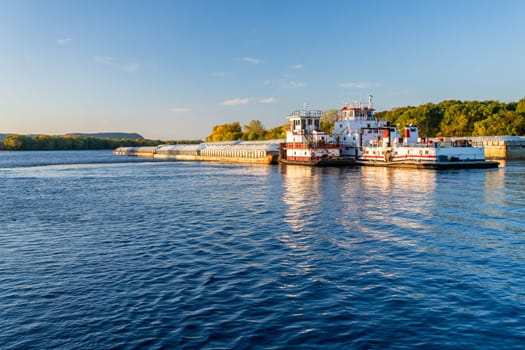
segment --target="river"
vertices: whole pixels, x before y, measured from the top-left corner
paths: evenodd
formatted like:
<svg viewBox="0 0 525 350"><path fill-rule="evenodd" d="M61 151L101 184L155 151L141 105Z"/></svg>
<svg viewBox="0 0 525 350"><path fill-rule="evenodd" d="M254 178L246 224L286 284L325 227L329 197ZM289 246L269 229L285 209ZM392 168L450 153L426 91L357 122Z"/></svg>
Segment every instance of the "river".
<svg viewBox="0 0 525 350"><path fill-rule="evenodd" d="M60 151L52 152L0 152L0 349L172 349L255 349L303 348L308 349L405 349L417 347L447 349L522 349L525 339L525 162L507 162L497 169L439 171L366 167L318 168L295 166L253 166L199 162L158 161L112 155L110 151Z"/></svg>

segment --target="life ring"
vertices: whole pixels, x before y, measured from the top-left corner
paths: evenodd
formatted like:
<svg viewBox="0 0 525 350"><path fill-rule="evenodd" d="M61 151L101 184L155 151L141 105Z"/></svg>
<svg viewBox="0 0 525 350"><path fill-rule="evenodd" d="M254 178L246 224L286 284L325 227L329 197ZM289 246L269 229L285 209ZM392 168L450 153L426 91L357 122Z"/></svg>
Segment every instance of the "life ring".
<svg viewBox="0 0 525 350"><path fill-rule="evenodd" d="M423 155L423 151L421 149L419 152L420 157L421 156Z"/></svg>

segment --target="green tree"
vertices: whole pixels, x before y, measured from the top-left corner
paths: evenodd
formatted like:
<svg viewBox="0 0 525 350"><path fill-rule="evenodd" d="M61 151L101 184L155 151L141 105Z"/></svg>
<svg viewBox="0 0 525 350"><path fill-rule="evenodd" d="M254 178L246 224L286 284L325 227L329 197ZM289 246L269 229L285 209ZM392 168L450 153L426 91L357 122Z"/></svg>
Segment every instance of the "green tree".
<svg viewBox="0 0 525 350"><path fill-rule="evenodd" d="M288 123L283 124L285 125L278 126L271 129L267 131L266 135L266 139L268 140L277 139L285 139L286 137L286 131L287 131L289 127Z"/></svg>
<svg viewBox="0 0 525 350"><path fill-rule="evenodd" d="M9 150L31 150L35 149L36 144L33 138L29 136L23 135L14 134L7 137L4 141L4 149Z"/></svg>
<svg viewBox="0 0 525 350"><path fill-rule="evenodd" d="M226 141L238 140L242 138L243 134L239 122L229 123L213 126L212 133L205 140L209 142Z"/></svg>
<svg viewBox="0 0 525 350"><path fill-rule="evenodd" d="M332 134L332 132L334 128L334 123L337 118L339 111L336 109L330 109L328 110L323 112L320 123L320 130L323 131L328 134Z"/></svg>
<svg viewBox="0 0 525 350"><path fill-rule="evenodd" d="M521 98L517 103L516 107L515 112L524 116L525 116L525 98Z"/></svg>
<svg viewBox="0 0 525 350"><path fill-rule="evenodd" d="M22 144L21 135L15 135L9 135L4 141L4 149L7 150L19 150L22 148Z"/></svg>
<svg viewBox="0 0 525 350"><path fill-rule="evenodd" d="M473 135L478 136L493 136L502 135L517 136L525 134L525 116L516 113L511 111L500 110L499 112L494 114L487 118L477 122L475 124Z"/></svg>
<svg viewBox="0 0 525 350"><path fill-rule="evenodd" d="M464 112L463 107L461 100L456 103L451 104L445 109L443 118L440 123L440 131L438 132L438 136L463 136L468 135L468 129L469 121L467 116Z"/></svg>
<svg viewBox="0 0 525 350"><path fill-rule="evenodd" d="M50 150L54 149L55 145L54 144L54 139L52 136L46 135L37 135L34 139L34 140L36 144L36 148L42 150Z"/></svg>
<svg viewBox="0 0 525 350"><path fill-rule="evenodd" d="M420 134L425 137L435 137L439 131L439 126L441 121L443 117L443 111L436 105L432 103L428 103L417 107L415 112L418 114L417 123L422 131L425 132Z"/></svg>
<svg viewBox="0 0 525 350"><path fill-rule="evenodd" d="M266 132L267 132L261 121L257 120L252 120L248 125L244 125L243 128L243 136L242 138L246 140L261 140L265 139Z"/></svg>

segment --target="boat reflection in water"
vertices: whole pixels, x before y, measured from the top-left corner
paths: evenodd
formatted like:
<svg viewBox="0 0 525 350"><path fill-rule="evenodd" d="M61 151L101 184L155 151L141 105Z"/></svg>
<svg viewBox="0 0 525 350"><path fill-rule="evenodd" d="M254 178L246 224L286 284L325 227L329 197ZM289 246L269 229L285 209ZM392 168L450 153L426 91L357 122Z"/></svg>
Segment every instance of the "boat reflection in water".
<svg viewBox="0 0 525 350"><path fill-rule="evenodd" d="M340 219L341 224L354 233L356 242L366 241L368 239L390 241L394 241L402 245L414 245L411 236L406 234L407 230L419 232L425 232L429 230L426 220L434 214L430 210L433 194L436 187L436 172L401 168L365 167L360 167L358 176L344 180L341 187L341 199L344 203L343 214Z"/></svg>
<svg viewBox="0 0 525 350"><path fill-rule="evenodd" d="M316 217L321 214L321 181L319 171L321 169L313 167L291 166L281 166L280 170L283 177L283 201L287 206L284 220L294 232L299 232L312 231L315 225Z"/></svg>

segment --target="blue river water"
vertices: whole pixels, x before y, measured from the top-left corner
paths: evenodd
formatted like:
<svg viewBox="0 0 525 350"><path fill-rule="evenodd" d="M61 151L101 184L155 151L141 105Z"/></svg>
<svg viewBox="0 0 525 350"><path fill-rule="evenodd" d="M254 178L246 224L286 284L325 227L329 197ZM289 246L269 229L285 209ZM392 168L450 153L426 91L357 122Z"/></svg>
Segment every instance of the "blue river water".
<svg viewBox="0 0 525 350"><path fill-rule="evenodd" d="M522 349L525 345L525 162L508 162L498 169L437 171L364 167L346 168L315 168L296 166L254 166L197 162L168 162L112 155L110 151L76 151L68 152L0 152L0 349L362 349Z"/></svg>

